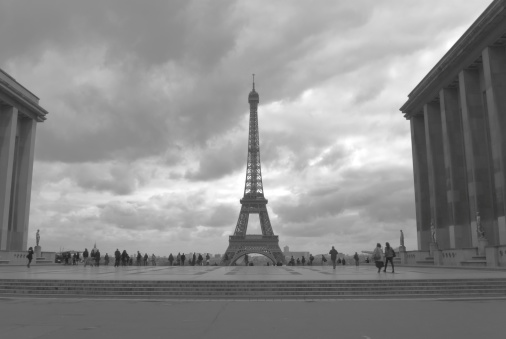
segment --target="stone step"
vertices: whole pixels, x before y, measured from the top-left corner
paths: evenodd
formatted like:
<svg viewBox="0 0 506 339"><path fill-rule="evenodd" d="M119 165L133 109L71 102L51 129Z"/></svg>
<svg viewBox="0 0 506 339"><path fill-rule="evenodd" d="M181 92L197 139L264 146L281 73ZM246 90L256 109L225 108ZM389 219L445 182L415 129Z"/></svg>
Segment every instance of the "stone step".
<svg viewBox="0 0 506 339"><path fill-rule="evenodd" d="M472 260L475 260L486 261L486 256L474 256L473 255Z"/></svg>
<svg viewBox="0 0 506 339"><path fill-rule="evenodd" d="M91 280L5 280L0 280L0 286L20 286L33 287L37 286L62 287L64 286L71 287L77 286L96 287L100 288L114 286L137 288L149 287L158 288L214 288L225 287L229 288L236 287L240 288L259 287L285 288L300 287L309 287L313 288L328 287L358 287L391 286L395 287L408 286L429 286L433 285L442 286L482 286L485 284L497 284L501 285L506 284L506 280L500 279L435 280L376 280L372 281L366 280L350 281L346 280L342 281L246 281L144 281Z"/></svg>
<svg viewBox="0 0 506 339"><path fill-rule="evenodd" d="M426 280L324 281L153 281L75 280L39 280L5 279L0 281L0 297L44 297L93 298L103 297L112 298L128 298L169 299L173 298L200 299L261 299L265 298L274 299L302 299L373 298L388 298L393 296L402 298L439 297L472 297L477 296L506 297L506 279L471 279L449 280L440 279Z"/></svg>
<svg viewBox="0 0 506 339"><path fill-rule="evenodd" d="M461 262L461 265L464 266L471 266L482 267L486 267L487 265L487 264L486 260L467 260L469 261L465 261Z"/></svg>

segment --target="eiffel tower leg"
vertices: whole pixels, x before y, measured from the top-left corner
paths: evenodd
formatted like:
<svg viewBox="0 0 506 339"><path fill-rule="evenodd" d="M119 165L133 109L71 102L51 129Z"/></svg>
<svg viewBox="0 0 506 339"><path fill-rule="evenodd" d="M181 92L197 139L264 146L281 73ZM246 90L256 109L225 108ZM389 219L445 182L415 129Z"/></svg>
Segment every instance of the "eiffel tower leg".
<svg viewBox="0 0 506 339"><path fill-rule="evenodd" d="M246 235L247 228L249 219L249 212L245 206L242 206L241 209L239 216L234 234L235 235L242 235L242 236Z"/></svg>
<svg viewBox="0 0 506 339"><path fill-rule="evenodd" d="M259 216L262 232L263 235L267 235L271 236L274 235L266 207L264 205L264 210L260 212L259 211Z"/></svg>

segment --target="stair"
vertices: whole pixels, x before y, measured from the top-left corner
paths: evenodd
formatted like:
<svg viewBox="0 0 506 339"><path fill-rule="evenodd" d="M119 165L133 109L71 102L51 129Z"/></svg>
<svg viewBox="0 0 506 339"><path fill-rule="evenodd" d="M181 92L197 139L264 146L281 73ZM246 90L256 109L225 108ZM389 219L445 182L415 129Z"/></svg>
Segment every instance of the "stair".
<svg viewBox="0 0 506 339"><path fill-rule="evenodd" d="M48 260L44 257L37 257L36 259L35 257L36 264L39 265L49 265L54 264L54 262L50 260Z"/></svg>
<svg viewBox="0 0 506 339"><path fill-rule="evenodd" d="M5 279L0 281L0 297L55 298L102 298L111 299L115 298L138 299L352 299L397 298L407 299L418 298L441 298L506 297L506 279L445 279L423 280L377 280L367 281L363 280L345 281L130 281L108 280L43 280Z"/></svg>
<svg viewBox="0 0 506 339"><path fill-rule="evenodd" d="M434 258L432 257L426 257L425 260L416 261L417 264L422 265L434 265Z"/></svg>
<svg viewBox="0 0 506 339"><path fill-rule="evenodd" d="M462 266L473 267L486 267L487 265L486 256L473 256L471 260L466 261L462 261L461 264Z"/></svg>

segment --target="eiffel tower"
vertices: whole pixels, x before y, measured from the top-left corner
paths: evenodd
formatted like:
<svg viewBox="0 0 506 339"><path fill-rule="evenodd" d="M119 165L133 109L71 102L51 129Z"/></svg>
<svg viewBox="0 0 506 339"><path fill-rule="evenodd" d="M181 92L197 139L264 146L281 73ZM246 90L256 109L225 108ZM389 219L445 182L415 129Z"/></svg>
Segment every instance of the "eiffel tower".
<svg viewBox="0 0 506 339"><path fill-rule="evenodd" d="M274 235L266 206L268 202L264 195L261 170L259 137L258 118L257 110L259 101L259 94L255 91L254 74L253 75L253 88L248 97L250 108L249 135L246 176L244 192L244 197L240 200L241 208L234 235L229 236L229 246L222 259L221 265L232 265L241 257L250 253L256 253L264 255L271 260L273 264L277 264L278 262L285 263L285 258L279 246L278 236ZM249 217L250 214L259 214L262 235L246 235Z"/></svg>

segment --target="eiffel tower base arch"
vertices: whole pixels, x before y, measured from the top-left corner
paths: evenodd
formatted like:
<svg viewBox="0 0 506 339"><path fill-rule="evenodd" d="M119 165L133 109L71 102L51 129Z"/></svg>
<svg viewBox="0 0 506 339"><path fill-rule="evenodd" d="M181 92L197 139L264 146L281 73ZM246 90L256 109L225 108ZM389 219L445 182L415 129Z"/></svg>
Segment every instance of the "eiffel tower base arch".
<svg viewBox="0 0 506 339"><path fill-rule="evenodd" d="M227 266L231 266L241 257L247 254L254 253L263 255L271 260L274 266L279 262L286 264L286 261L284 255L280 250L278 236L262 235L250 235L238 236L234 235L229 237L229 245L225 254L222 258L220 265ZM228 257L228 261L224 259Z"/></svg>

